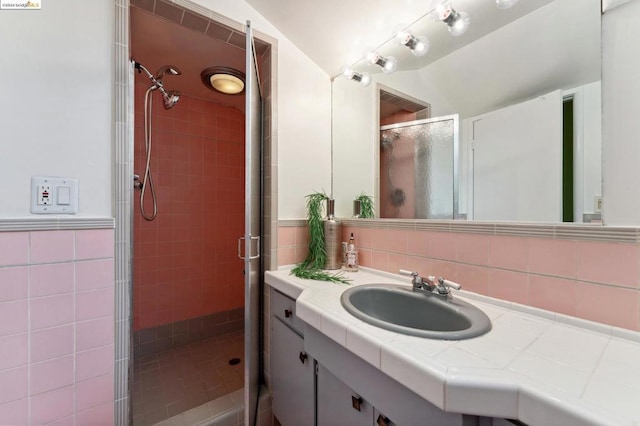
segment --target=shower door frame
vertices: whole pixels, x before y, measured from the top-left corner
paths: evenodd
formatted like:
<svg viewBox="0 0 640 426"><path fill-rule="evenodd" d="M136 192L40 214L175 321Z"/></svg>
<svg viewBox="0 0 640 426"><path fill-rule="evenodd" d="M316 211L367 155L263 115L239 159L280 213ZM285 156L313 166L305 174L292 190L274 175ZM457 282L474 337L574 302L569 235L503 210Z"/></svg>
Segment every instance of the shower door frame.
<svg viewBox="0 0 640 426"><path fill-rule="evenodd" d="M113 138L114 143L113 156L114 212L116 228L114 249L115 253L114 372L114 425L123 426L132 424L131 398L133 373L132 314L133 299L132 284L133 224L133 140L134 131L133 77L130 61L130 29L129 0L114 0L115 13L114 50L114 68L113 95L114 99ZM266 142L263 154L264 167L262 172L265 188L263 199L267 200L263 218L264 229L263 234L264 271L277 268L277 199L276 195L277 159L271 154L277 152L276 118L277 114L277 40L259 31L254 31L255 38L269 45L267 93L263 102L267 112L264 116L263 123L268 132L263 135ZM217 22L241 33L245 33L244 25L188 0L182 0L178 6L192 13ZM251 314L262 317L262 306L258 306L258 311ZM261 366L260 376L268 372L268 366ZM263 327L264 332L268 329L268 325Z"/></svg>
<svg viewBox="0 0 640 426"><path fill-rule="evenodd" d="M263 236L261 215L262 211L262 147L262 94L252 31L251 22L247 21L246 27L245 112L245 207L244 256L240 256L244 262L244 278L245 300L244 331L244 424L253 426L256 422L260 381L260 288L264 285L262 261L262 250L260 242ZM253 240L257 241L257 253L253 253ZM255 119L259 120L256 124Z"/></svg>
<svg viewBox="0 0 640 426"><path fill-rule="evenodd" d="M382 161L380 151L381 138L380 133L384 130L389 130L428 124L445 121L453 121L453 142L452 146L453 164L453 172L452 186L453 196L452 211L453 209L452 219L459 219L459 175L460 169L459 165L460 159L460 122L459 113L441 116L380 126L377 127L376 151L377 160L376 173L379 179L381 179L381 172L380 170ZM376 188L378 199L378 206L381 206L380 180L378 180Z"/></svg>

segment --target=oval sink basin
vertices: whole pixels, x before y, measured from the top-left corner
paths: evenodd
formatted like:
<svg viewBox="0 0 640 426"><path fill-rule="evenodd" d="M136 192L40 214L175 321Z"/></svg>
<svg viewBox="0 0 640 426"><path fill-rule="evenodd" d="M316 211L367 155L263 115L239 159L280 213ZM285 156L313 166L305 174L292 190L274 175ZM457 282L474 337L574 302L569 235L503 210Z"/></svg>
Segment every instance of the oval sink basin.
<svg viewBox="0 0 640 426"><path fill-rule="evenodd" d="M350 288L341 295L341 302L344 308L351 314L365 322L397 333L443 340L460 340L479 336L491 330L491 322L485 313L476 307L462 300L447 300L441 297L402 286L389 284L370 284Z"/></svg>

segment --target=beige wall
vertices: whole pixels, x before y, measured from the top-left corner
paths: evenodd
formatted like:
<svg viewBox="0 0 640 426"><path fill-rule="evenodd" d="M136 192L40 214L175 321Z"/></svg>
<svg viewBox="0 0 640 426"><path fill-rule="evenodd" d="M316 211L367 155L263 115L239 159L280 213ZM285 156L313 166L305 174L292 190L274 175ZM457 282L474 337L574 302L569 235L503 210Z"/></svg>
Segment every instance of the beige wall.
<svg viewBox="0 0 640 426"><path fill-rule="evenodd" d="M0 15L0 39L4 41L0 63L2 71L2 94L4 101L0 103L0 115L2 119L2 135L0 139L0 178L3 188L0 200L0 218L30 217L30 177L35 176L53 176L79 178L79 216L112 217L112 176L113 77L114 9L112 0L66 0L45 3L41 10L1 10Z"/></svg>

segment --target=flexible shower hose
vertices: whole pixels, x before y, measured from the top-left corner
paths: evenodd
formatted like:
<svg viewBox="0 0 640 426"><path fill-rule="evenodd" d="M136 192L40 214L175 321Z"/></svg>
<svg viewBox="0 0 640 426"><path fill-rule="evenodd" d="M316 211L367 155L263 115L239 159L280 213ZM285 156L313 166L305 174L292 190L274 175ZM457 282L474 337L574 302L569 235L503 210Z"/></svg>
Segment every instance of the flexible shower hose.
<svg viewBox="0 0 640 426"><path fill-rule="evenodd" d="M150 165L152 142L151 135L152 131L151 127L152 95L155 86L152 86L145 92L144 119L145 147L146 157L146 162L144 176L142 182L140 196L140 208L143 218L148 221L154 220L157 215L157 203ZM153 210L151 214L148 214L145 210L144 202L146 193L147 184L149 188L153 205Z"/></svg>

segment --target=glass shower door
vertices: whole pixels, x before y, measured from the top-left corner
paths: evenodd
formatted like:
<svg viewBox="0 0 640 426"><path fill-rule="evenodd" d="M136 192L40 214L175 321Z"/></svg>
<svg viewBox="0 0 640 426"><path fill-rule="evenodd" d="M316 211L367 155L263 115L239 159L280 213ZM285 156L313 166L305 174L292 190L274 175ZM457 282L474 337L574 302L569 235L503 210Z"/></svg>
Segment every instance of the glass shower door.
<svg viewBox="0 0 640 426"><path fill-rule="evenodd" d="M458 115L446 116L384 126L380 127L380 218L437 219L453 219L457 217L458 209L458 182L457 178L458 168Z"/></svg>

